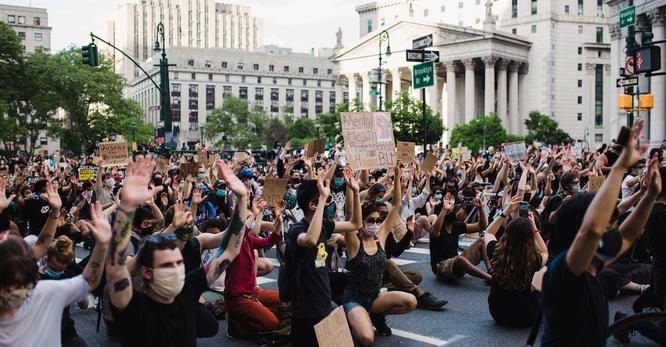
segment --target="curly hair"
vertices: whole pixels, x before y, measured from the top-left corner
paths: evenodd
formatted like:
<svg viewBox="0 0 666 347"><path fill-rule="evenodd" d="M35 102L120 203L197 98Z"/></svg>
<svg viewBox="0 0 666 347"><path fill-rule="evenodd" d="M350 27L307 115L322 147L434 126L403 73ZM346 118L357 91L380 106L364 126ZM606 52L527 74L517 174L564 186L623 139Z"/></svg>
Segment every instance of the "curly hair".
<svg viewBox="0 0 666 347"><path fill-rule="evenodd" d="M47 251L47 256L48 260L55 261L61 264L71 264L74 258L74 254L73 243L69 237L63 235L52 241Z"/></svg>
<svg viewBox="0 0 666 347"><path fill-rule="evenodd" d="M525 290L529 288L533 275L535 262L541 263L541 257L536 248L531 225L527 218L522 217L516 219L509 223L505 232L498 242L491 262L494 273L493 276L502 288L517 290Z"/></svg>

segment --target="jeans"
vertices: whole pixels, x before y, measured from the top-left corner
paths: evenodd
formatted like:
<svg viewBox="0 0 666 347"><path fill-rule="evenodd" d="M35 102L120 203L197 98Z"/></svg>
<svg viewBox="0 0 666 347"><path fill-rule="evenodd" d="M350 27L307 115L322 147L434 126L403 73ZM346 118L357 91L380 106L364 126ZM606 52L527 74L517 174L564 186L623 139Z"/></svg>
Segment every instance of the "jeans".
<svg viewBox="0 0 666 347"><path fill-rule="evenodd" d="M417 286L422 280L422 276L420 272L413 270L408 270L402 271L391 259L387 260L383 279L384 285L388 290L397 290L409 293L418 297L419 289Z"/></svg>
<svg viewBox="0 0 666 347"><path fill-rule="evenodd" d="M256 297L250 297L242 295L225 295L225 308L231 321L227 324L235 324L241 332L250 334L277 329L280 323L279 319L274 313L280 307L281 303L278 292L273 290L258 289Z"/></svg>

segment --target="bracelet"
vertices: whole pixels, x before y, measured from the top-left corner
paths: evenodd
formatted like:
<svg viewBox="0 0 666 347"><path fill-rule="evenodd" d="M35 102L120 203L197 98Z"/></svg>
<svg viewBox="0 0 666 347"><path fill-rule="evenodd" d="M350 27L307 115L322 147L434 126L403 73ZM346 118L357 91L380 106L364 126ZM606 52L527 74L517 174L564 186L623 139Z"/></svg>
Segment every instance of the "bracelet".
<svg viewBox="0 0 666 347"><path fill-rule="evenodd" d="M503 213L504 212L501 212L500 217L503 218L508 218L508 216Z"/></svg>
<svg viewBox="0 0 666 347"><path fill-rule="evenodd" d="M60 217L60 211L58 210L51 210L51 212L49 214L49 218L56 219Z"/></svg>

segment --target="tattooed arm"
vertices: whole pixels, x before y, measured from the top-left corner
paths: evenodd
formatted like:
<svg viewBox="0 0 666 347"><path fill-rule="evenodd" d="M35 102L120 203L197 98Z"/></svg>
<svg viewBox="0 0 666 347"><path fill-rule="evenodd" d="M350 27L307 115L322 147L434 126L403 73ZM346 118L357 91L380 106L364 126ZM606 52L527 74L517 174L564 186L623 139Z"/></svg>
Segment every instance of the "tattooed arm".
<svg viewBox="0 0 666 347"><path fill-rule="evenodd" d="M96 202L91 207L92 223L87 221L81 221L86 224L87 224L93 235L95 240L95 247L94 247L89 260L83 271L83 277L87 282L90 290L94 289L99 285L102 274L102 270L109 245L109 242L111 238L111 229L108 220L104 214L100 203Z"/></svg>

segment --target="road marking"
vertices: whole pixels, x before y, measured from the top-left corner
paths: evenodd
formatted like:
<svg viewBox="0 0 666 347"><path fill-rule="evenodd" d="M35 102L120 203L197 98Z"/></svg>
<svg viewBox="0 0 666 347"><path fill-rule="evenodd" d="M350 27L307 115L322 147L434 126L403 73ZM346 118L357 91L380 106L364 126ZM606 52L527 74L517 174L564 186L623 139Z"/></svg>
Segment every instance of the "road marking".
<svg viewBox="0 0 666 347"><path fill-rule="evenodd" d="M437 338L426 336L421 335L405 331L393 328L392 329L393 335L394 335L421 342L424 343L436 346L444 346L460 340L468 337L464 335L455 335L447 340L442 340Z"/></svg>
<svg viewBox="0 0 666 347"><path fill-rule="evenodd" d="M256 280L257 285L265 284L273 282L277 281L276 280L265 277L261 276L263 277L257 277Z"/></svg>
<svg viewBox="0 0 666 347"><path fill-rule="evenodd" d="M430 243L430 239L428 237L424 237L419 239L418 238L418 242L425 243Z"/></svg>
<svg viewBox="0 0 666 347"><path fill-rule="evenodd" d="M280 267L280 263L278 259L269 257L263 257L263 259L266 259L271 261L274 267Z"/></svg>
<svg viewBox="0 0 666 347"><path fill-rule="evenodd" d="M428 255L430 254L429 249L413 247L412 248L405 250L405 252Z"/></svg>
<svg viewBox="0 0 666 347"><path fill-rule="evenodd" d="M391 258L391 259L396 265L401 266L409 264L416 263L417 261L394 258Z"/></svg>

